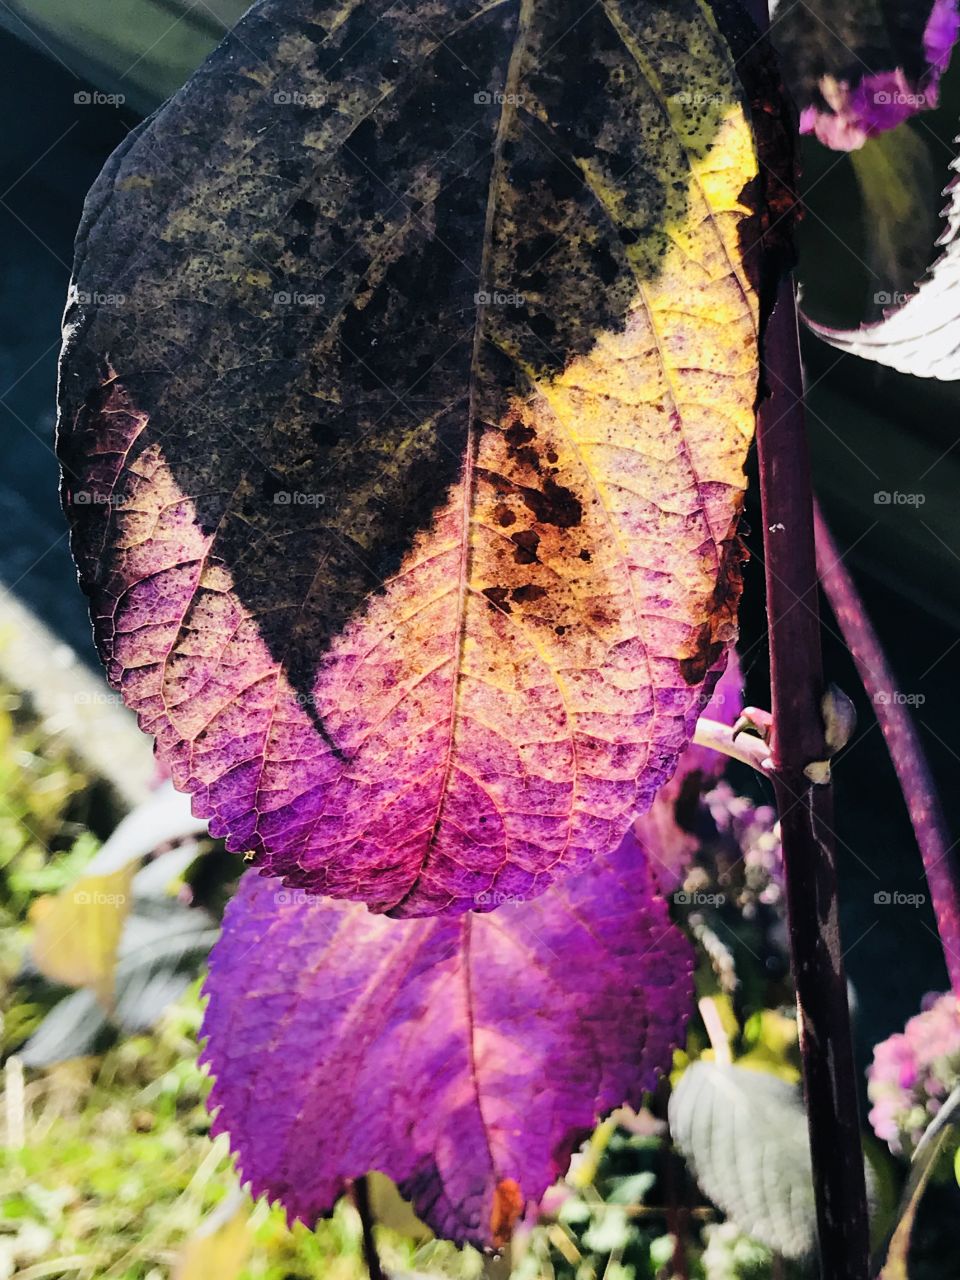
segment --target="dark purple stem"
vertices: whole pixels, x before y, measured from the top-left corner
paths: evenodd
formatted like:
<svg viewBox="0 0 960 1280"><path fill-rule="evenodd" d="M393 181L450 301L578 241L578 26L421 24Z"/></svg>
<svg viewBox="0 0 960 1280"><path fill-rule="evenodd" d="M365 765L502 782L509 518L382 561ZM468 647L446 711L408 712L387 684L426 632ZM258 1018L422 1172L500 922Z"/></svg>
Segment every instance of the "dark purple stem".
<svg viewBox="0 0 960 1280"><path fill-rule="evenodd" d="M824 689L818 608L811 479L804 426L802 376L792 279L783 278L765 336L764 371L769 390L758 411L758 444L771 666L773 780L781 823L790 941L797 1000L803 1074L817 1205L822 1280L868 1280L868 1229L854 1059L838 923L838 898L832 819L832 788L809 781L805 767L829 757L820 700Z"/></svg>
<svg viewBox="0 0 960 1280"><path fill-rule="evenodd" d="M388 1280L382 1268L374 1237L373 1226L373 1218L370 1203L368 1178L364 1176L352 1181L349 1188L349 1194L360 1217L362 1230L362 1249L370 1280Z"/></svg>
<svg viewBox="0 0 960 1280"><path fill-rule="evenodd" d="M793 283L789 275L780 282L775 308L766 328L763 363L768 392L758 410L758 446L771 670L773 781L781 825L791 956L797 1002L801 1058L817 1208L821 1280L867 1280L869 1243L854 1057L838 919L838 898L830 785L810 782L804 769L828 758L821 701L824 689L818 608L812 491L804 423L802 378Z"/></svg>
<svg viewBox="0 0 960 1280"><path fill-rule="evenodd" d="M924 865L952 989L960 996L960 868L949 838L937 791L908 707L896 697L897 684L879 640L821 511L815 510L816 540L821 582L865 690L871 701L903 794Z"/></svg>
<svg viewBox="0 0 960 1280"><path fill-rule="evenodd" d="M813 497L804 418L803 385L793 279L789 271L781 270L772 313L763 327L761 348L762 382L757 418L757 433L770 656L773 784L780 818L791 960L796 994L802 1070L816 1202L821 1280L868 1280L869 1236L855 1068L843 957L841 949L831 787L821 764L829 758L821 699L824 691L813 518ZM790 174L777 186L777 142L768 154L763 111L777 111L776 101L754 107L762 170L771 192L791 193ZM746 0L761 31L769 27L768 0ZM768 234L764 257L772 270L785 246ZM808 766L820 764L817 783L808 775Z"/></svg>

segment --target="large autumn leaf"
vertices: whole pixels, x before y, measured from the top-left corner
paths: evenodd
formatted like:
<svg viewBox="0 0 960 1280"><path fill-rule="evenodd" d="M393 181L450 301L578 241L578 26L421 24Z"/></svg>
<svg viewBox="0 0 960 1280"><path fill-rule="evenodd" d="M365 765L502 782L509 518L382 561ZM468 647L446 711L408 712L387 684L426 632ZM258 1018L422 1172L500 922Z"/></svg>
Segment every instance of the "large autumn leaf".
<svg viewBox="0 0 960 1280"><path fill-rule="evenodd" d="M242 879L211 957L204 1057L215 1079L211 1095L215 1132L228 1132L245 1180L309 1225L331 1211L346 1182L375 1168L396 1180L421 1217L442 1236L487 1246L505 1243L526 1201L537 1203L598 1117L627 1101L636 1104L670 1062L692 1005L692 950L652 890L642 854L629 842L532 902L504 903L495 914L398 921L372 915L363 906L313 898L251 871Z"/></svg>
<svg viewBox="0 0 960 1280"><path fill-rule="evenodd" d="M671 773L733 634L740 586L737 529L757 383L757 304L745 261L759 189L755 152L729 48L702 0L505 1L261 0L191 82L115 154L90 195L80 232L62 365L60 447L73 544L107 671L214 833L295 885L406 915L461 909L543 889L555 872L610 849Z"/></svg>

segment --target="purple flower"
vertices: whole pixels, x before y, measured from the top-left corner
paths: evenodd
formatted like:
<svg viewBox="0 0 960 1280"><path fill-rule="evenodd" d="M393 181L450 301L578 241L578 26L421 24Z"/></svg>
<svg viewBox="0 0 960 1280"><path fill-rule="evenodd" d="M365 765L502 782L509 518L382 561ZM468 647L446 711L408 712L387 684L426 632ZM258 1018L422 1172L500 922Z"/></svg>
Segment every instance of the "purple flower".
<svg viewBox="0 0 960 1280"><path fill-rule="evenodd" d="M849 151L861 148L868 138L893 128L921 111L938 106L940 77L947 67L960 30L957 0L935 0L923 35L923 54L926 64L920 74L912 77L900 66L868 72L857 81L850 82L825 74L819 79L818 88L823 103L806 105L800 112L800 133L814 134L824 145L836 150Z"/></svg>
<svg viewBox="0 0 960 1280"><path fill-rule="evenodd" d="M945 71L949 63L953 47L960 33L960 14L957 9L956 0L936 0L924 33L924 53L931 65L941 72Z"/></svg>

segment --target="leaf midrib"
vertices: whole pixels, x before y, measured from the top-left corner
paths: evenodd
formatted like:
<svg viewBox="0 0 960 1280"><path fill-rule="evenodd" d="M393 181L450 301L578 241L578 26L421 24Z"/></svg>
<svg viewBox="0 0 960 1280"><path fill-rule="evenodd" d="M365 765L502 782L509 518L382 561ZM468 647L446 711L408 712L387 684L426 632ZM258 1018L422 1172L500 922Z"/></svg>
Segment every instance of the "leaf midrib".
<svg viewBox="0 0 960 1280"><path fill-rule="evenodd" d="M466 442L462 482L463 502L460 543L461 552L456 609L457 618L455 664L451 687L446 756L438 791L436 812L425 857L416 876L397 908L417 889L439 829L449 786L460 697L462 657L465 635L463 621L472 556L470 532L474 502L477 409L476 396L484 340L484 310L478 303L469 376ZM493 148L477 288L481 292L487 289L492 255L494 229L504 174L503 151L510 125L517 113L517 92L536 0L521 0L514 42L503 89L503 99Z"/></svg>

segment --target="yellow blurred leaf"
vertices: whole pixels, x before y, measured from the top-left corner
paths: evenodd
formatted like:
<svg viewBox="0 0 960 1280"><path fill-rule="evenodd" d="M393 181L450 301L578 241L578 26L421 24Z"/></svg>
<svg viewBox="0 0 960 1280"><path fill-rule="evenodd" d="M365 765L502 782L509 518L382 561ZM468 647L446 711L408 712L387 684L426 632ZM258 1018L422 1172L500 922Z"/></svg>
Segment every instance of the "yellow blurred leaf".
<svg viewBox="0 0 960 1280"><path fill-rule="evenodd" d="M92 987L105 1005L112 1000L116 954L131 898L131 886L136 867L132 863L110 874L82 877L58 894L41 897L31 906L30 919L34 926L31 950L36 965L46 977L73 987Z"/></svg>
<svg viewBox="0 0 960 1280"><path fill-rule="evenodd" d="M250 1226L250 1207L244 1195L229 1196L209 1217L182 1249L173 1274L173 1280L232 1280L240 1274L252 1247L253 1238Z"/></svg>
<svg viewBox="0 0 960 1280"><path fill-rule="evenodd" d="M941 186L926 141L908 126L869 139L862 149L849 154L861 194L868 260L875 281L888 297L878 294L877 310L896 304L900 292L911 293L939 251L934 247L938 231L938 214Z"/></svg>
<svg viewBox="0 0 960 1280"><path fill-rule="evenodd" d="M433 1238L433 1232L417 1217L408 1201L403 1199L393 1181L379 1172L372 1172L367 1175L371 1211L374 1219L378 1224L421 1243Z"/></svg>
<svg viewBox="0 0 960 1280"><path fill-rule="evenodd" d="M796 1020L775 1010L765 1009L754 1014L747 1020L744 1030L744 1040L749 1047L747 1052L738 1059L739 1065L772 1074L792 1083L797 1083L801 1077L795 1061L798 1034Z"/></svg>

